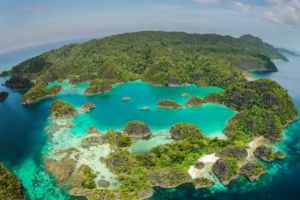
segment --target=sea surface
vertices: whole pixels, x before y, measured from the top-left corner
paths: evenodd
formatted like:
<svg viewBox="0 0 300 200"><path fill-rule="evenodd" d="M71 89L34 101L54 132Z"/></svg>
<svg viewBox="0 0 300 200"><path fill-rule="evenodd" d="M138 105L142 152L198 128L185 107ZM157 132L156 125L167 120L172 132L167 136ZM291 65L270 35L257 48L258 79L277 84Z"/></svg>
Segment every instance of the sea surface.
<svg viewBox="0 0 300 200"><path fill-rule="evenodd" d="M181 97L182 93L186 92L203 98L211 92L222 91L222 88L214 87L201 88L191 85L176 87L163 87L153 86L141 81L135 81L114 86L112 91L104 94L91 97L84 96L83 92L88 84L84 83L73 86L69 85L67 80L62 83L55 82L51 85L62 84L64 89L57 97L29 106L21 106L20 101L22 93L14 91L1 85L8 78L0 78L0 91L8 91L10 95L5 102L0 103L0 161L5 163L19 178L26 188L31 199L40 199L59 200L70 199L67 192L59 188L54 180L45 169L43 163L43 156L47 154L51 148L57 148L54 143L50 142L45 129L49 124L49 108L54 99L63 99L79 109L85 102L90 101L96 105L96 109L89 113L81 113L72 121L73 127L67 133L70 140L65 140L63 144L71 141L72 138L78 138L86 136L86 130L89 126L93 126L104 132L110 129L121 130L126 123L131 120L141 120L148 124L154 134L153 140L140 140L131 146L131 150L135 152L145 152L157 145L167 143L171 141L167 136L167 131L174 122L190 122L196 125L209 137L224 137L222 132L229 119L236 113L225 106L206 104L198 108L185 108L184 104L188 97ZM227 187L218 184L210 189L196 190L189 184L173 189L156 189L152 199L227 199L235 200L248 199L299 199L300 195L299 187L300 183L300 123L298 120L285 130L286 139L278 143L277 148L286 152L287 158L283 161L277 161L269 166L269 173L258 182L250 183L242 177ZM275 61L280 71L276 73L252 73L253 78L266 77L274 79L287 89L300 109L300 79L296 76L300 74L300 57L288 55L290 62ZM7 53L0 56L0 71L5 70L25 59L29 58L54 47L49 45ZM155 108L157 101L168 98L175 100L183 106L183 110L167 110ZM122 97L131 97L127 102L122 101ZM149 107L149 111L142 111L142 107Z"/></svg>

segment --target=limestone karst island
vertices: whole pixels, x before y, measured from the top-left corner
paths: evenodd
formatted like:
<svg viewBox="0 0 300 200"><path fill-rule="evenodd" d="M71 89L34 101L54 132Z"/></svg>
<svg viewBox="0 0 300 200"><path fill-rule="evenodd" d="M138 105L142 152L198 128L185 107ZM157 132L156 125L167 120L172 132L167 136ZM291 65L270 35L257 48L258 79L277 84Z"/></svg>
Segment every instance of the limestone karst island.
<svg viewBox="0 0 300 200"><path fill-rule="evenodd" d="M196 0L178 1L97 1L83 2L45 1L41 2L16 0L11 2L0 2L1 29L0 42L0 200L179 200L183 199L232 200L248 199L265 200L299 199L300 169L300 124L298 112L300 105L300 31L300 0L242 1L237 0L219 1Z"/></svg>

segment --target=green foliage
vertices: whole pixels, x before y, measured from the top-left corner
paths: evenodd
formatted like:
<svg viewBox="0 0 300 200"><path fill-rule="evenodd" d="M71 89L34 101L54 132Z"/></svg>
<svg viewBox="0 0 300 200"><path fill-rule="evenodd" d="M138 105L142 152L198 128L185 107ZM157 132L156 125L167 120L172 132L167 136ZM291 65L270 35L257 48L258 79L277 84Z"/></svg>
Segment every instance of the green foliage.
<svg viewBox="0 0 300 200"><path fill-rule="evenodd" d="M253 106L257 106L262 109L271 110L280 118L282 125L286 125L297 117L297 110L291 98L288 94L287 91L274 81L269 79L259 79L248 83L236 84L229 86L231 87L226 88L225 95L218 100L222 101L226 105L234 109L240 110L253 108Z"/></svg>
<svg viewBox="0 0 300 200"><path fill-rule="evenodd" d="M194 97L191 97L187 100L186 105L186 106L191 107L196 107L202 105L203 101L202 103L202 99L196 96L192 96Z"/></svg>
<svg viewBox="0 0 300 200"><path fill-rule="evenodd" d="M136 138L148 138L152 135L151 131L147 125L144 122L135 120L133 121L129 121L124 127L123 132L129 136L129 137Z"/></svg>
<svg viewBox="0 0 300 200"><path fill-rule="evenodd" d="M209 179L205 178L204 178L200 177L202 178L197 178L193 180L193 182L195 189L203 188L211 186L215 184L215 182Z"/></svg>
<svg viewBox="0 0 300 200"><path fill-rule="evenodd" d="M32 88L27 92L23 95L22 99L22 103L25 104L33 103L50 96L54 96L58 94L61 91L62 87L60 86L54 86L50 88L46 88L45 86L41 85L36 85L36 86Z"/></svg>
<svg viewBox="0 0 300 200"><path fill-rule="evenodd" d="M227 184L239 174L239 168L238 164L237 159L236 159L232 157L227 157L220 159L212 166L212 170L217 177L219 178L222 183Z"/></svg>
<svg viewBox="0 0 300 200"><path fill-rule="evenodd" d="M149 182L150 182L152 186L158 186L166 188L175 187L185 183L191 182L191 178L185 169L177 168L169 168L165 169L158 169L150 171L147 174L147 178Z"/></svg>
<svg viewBox="0 0 300 200"><path fill-rule="evenodd" d="M224 97L225 99L225 95L224 92L213 92L215 93L210 93L206 96L205 97L203 101L205 103L212 103L221 104L225 104Z"/></svg>
<svg viewBox="0 0 300 200"><path fill-rule="evenodd" d="M120 189L123 192L130 192L139 191L144 188L148 188L149 186L146 179L146 168L141 165L134 155L127 150L125 149L118 149L114 152L110 153L108 157L105 159L106 163L110 170L118 175L119 180L122 185Z"/></svg>
<svg viewBox="0 0 300 200"><path fill-rule="evenodd" d="M254 155L258 158L262 160L268 162L272 162L275 158L276 160L276 154L271 147L268 147L264 145L260 145L262 146L257 147L255 151L254 150Z"/></svg>
<svg viewBox="0 0 300 200"><path fill-rule="evenodd" d="M74 107L67 103L61 100L56 100L52 105L50 109L51 112L53 117L58 118L69 118L73 117L77 114L77 110Z"/></svg>
<svg viewBox="0 0 300 200"><path fill-rule="evenodd" d="M170 134L173 139L180 140L186 139L191 137L197 134L198 135L202 135L202 134L198 128L198 127L190 123L178 123L174 125L173 125L170 130Z"/></svg>
<svg viewBox="0 0 300 200"><path fill-rule="evenodd" d="M234 145L240 146L247 147L249 142L252 141L255 137L254 135L247 133L244 132L239 130L225 130L225 133L227 137L228 142ZM229 124L231 124L230 122Z"/></svg>
<svg viewBox="0 0 300 200"><path fill-rule="evenodd" d="M89 95L103 93L112 89L112 81L107 79L97 79L92 81L91 81L88 88L85 90L85 94L87 94Z"/></svg>
<svg viewBox="0 0 300 200"><path fill-rule="evenodd" d="M102 137L106 144L107 143L108 143L116 145L119 147L127 147L131 145L132 143L132 142L131 138L123 133L114 131L112 130L110 130Z"/></svg>
<svg viewBox="0 0 300 200"><path fill-rule="evenodd" d="M4 71L0 73L0 77L5 77L9 75L9 71Z"/></svg>
<svg viewBox="0 0 300 200"><path fill-rule="evenodd" d="M169 99L162 99L164 100L160 100L157 104L157 107L162 108L174 108L178 109L182 108L180 104L179 105L176 101Z"/></svg>
<svg viewBox="0 0 300 200"><path fill-rule="evenodd" d="M73 83L98 79L108 79L114 82L122 82L140 78L155 84L168 85L166 84L197 83L203 85L215 85L224 87L233 82L239 81L243 79L241 73L234 68L245 70L257 70L261 69L266 70L276 71L276 68L270 59L286 59L276 49L257 38L248 35L240 38L210 34L203 35L171 32L138 32L136 33L129 33L113 36L98 40L93 40L80 44L67 45L59 49L53 50L23 62L15 67L8 73L33 80L45 82L56 80L70 79Z"/></svg>
<svg viewBox="0 0 300 200"><path fill-rule="evenodd" d="M0 165L0 199L9 199L18 200L25 199L22 193L23 188L21 183L17 178L16 176L11 173L1 164Z"/></svg>
<svg viewBox="0 0 300 200"><path fill-rule="evenodd" d="M32 81L27 78L25 78L18 76L12 76L10 79L5 82L5 86L13 88L17 90L27 90L31 88L34 84L33 85Z"/></svg>
<svg viewBox="0 0 300 200"><path fill-rule="evenodd" d="M235 117L231 119L225 131L226 135L236 142L240 144L244 142L240 141L241 137L237 138L239 134L245 135L244 133L252 135L262 135L272 139L281 139L282 137L281 128L288 125L291 122L297 118L297 110L291 98L288 94L287 91L274 81L267 79L260 79L250 82L243 82L231 85L226 88L225 93L217 93L209 94L204 100L204 102L221 103L239 111L239 112Z"/></svg>
<svg viewBox="0 0 300 200"><path fill-rule="evenodd" d="M91 169L91 168L85 165L82 165L79 170L80 171L81 171L83 176L82 177L81 181L81 185L83 188L92 189L96 188L96 185L94 179L96 178L96 174L94 174L94 173Z"/></svg>
<svg viewBox="0 0 300 200"><path fill-rule="evenodd" d="M217 156L225 158L223 157L232 157L236 159L241 160L245 159L248 155L248 153L246 147L242 146L235 145L232 145L228 146L223 149L219 152L217 152Z"/></svg>
<svg viewBox="0 0 300 200"><path fill-rule="evenodd" d="M260 136L264 136L271 139L278 139L282 138L282 125L278 116L273 113L273 111L265 109L257 108L259 107L255 106L252 108L243 110L231 119L228 124L225 130L225 134L230 137L232 136L236 138L236 134L241 133L246 133L251 135Z"/></svg>
<svg viewBox="0 0 300 200"><path fill-rule="evenodd" d="M247 163L241 167L241 174L246 176L248 179L252 181L257 179L260 175L265 173L267 171L266 167L258 162L250 162L248 163Z"/></svg>

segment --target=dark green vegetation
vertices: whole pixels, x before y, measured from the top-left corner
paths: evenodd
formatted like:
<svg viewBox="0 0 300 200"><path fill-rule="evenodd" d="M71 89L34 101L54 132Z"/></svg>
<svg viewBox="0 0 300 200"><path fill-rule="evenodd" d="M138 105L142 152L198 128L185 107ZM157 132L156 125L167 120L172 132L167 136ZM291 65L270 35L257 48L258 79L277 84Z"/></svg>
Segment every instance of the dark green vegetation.
<svg viewBox="0 0 300 200"><path fill-rule="evenodd" d="M198 135L202 135L202 134L198 128L194 125L189 123L178 123L174 125L173 125L170 130L170 134L173 139L177 140L181 140L185 139L190 138L195 135L198 134Z"/></svg>
<svg viewBox="0 0 300 200"><path fill-rule="evenodd" d="M3 75L11 75L13 79L20 78L33 81L37 84L43 84L51 81L69 79L74 83L102 79L108 79L114 83L127 81L135 79L142 79L149 82L162 85L173 84L192 83L206 85L226 86L231 83L240 81L242 78L237 68L244 71L259 70L276 71L277 69L270 59L287 59L274 48L265 43L260 39L249 35L245 35L239 38L235 38L228 36L222 36L214 34L190 34L179 32L152 32L147 32L128 33L104 38L99 40L93 40L80 44L76 44L68 45L62 48L50 51L41 55L30 59L21 63L8 72L4 72ZM91 87L91 92L100 92L102 91ZM23 85L6 84L16 88ZM25 89L32 85L23 84Z"/></svg>
<svg viewBox="0 0 300 200"><path fill-rule="evenodd" d="M102 134L100 133L96 130L91 130L91 134L96 134L98 135L88 137L83 139L81 145L81 146L85 148L93 146L96 146L104 144L109 144L113 146L120 147L120 148L129 147L132 143L132 139L127 135L125 133L119 132L112 130L107 131L107 133L106 134Z"/></svg>
<svg viewBox="0 0 300 200"><path fill-rule="evenodd" d="M286 126L297 118L297 110L291 98L288 94L287 91L274 81L267 79L260 79L255 81L239 83L240 84L233 84L226 88L225 93L215 93L207 96L204 101L207 102L222 103L240 112L231 120L226 128L225 135L232 137L238 134L244 133L252 135L262 135L271 139L282 139L283 135L281 129Z"/></svg>
<svg viewBox="0 0 300 200"><path fill-rule="evenodd" d="M227 184L231 181L235 179L238 175L239 173L239 169L238 164L236 159L231 157L228 157L224 158L217 160L217 162L213 164L212 170L214 173L220 180L223 184Z"/></svg>
<svg viewBox="0 0 300 200"><path fill-rule="evenodd" d="M30 80L26 78L22 78L22 75L16 75L18 76L13 76L8 80L5 82L5 84L8 88L9 87L13 88L17 90L26 90L30 89L34 85L31 80Z"/></svg>
<svg viewBox="0 0 300 200"><path fill-rule="evenodd" d="M7 200L20 200L25 199L24 194L23 187L21 183L17 178L17 177L10 172L1 164L0 165L0 199Z"/></svg>
<svg viewBox="0 0 300 200"><path fill-rule="evenodd" d="M7 92L0 92L0 102L4 101L8 96L10 94Z"/></svg>
<svg viewBox="0 0 300 200"><path fill-rule="evenodd" d="M97 177L96 176L93 172L88 166L84 165L82 165L79 169L80 173L82 173L81 184L81 185L83 188L92 189L96 187L95 181L93 180Z"/></svg>
<svg viewBox="0 0 300 200"><path fill-rule="evenodd" d="M103 92L110 91L112 88L112 81L111 81L107 79L95 79L97 80L92 80L89 85L89 87L85 90L85 94L89 95L98 94L105 93Z"/></svg>
<svg viewBox="0 0 300 200"><path fill-rule="evenodd" d="M62 89L62 87L60 86L54 86L50 88L46 88L45 86L39 85L32 88L23 95L22 100L22 104L30 104L41 100L42 99L49 97L51 97L57 95Z"/></svg>
<svg viewBox="0 0 300 200"><path fill-rule="evenodd" d="M127 147L131 145L132 143L132 141L130 137L125 134L121 132L117 132L112 130L109 130L102 138L104 142L104 143L108 143L113 145L117 145L119 147Z"/></svg>
<svg viewBox="0 0 300 200"><path fill-rule="evenodd" d="M164 100L160 100L157 104L158 109L159 108L174 109L180 109L183 107L175 101L170 99L162 99Z"/></svg>
<svg viewBox="0 0 300 200"><path fill-rule="evenodd" d="M188 107L196 107L202 105L203 101L202 103L202 99L196 96L192 96L194 97L191 97L187 100L186 105Z"/></svg>
<svg viewBox="0 0 300 200"><path fill-rule="evenodd" d="M193 182L195 189L206 188L214 185L215 183L214 181L204 178L198 178L194 180L193 181Z"/></svg>
<svg viewBox="0 0 300 200"><path fill-rule="evenodd" d="M4 77L9 76L9 72L8 71L4 71L0 73L0 77Z"/></svg>
<svg viewBox="0 0 300 200"><path fill-rule="evenodd" d="M107 195L112 193L118 196L112 199L131 199L139 197L142 198L148 197L152 195L152 189L154 186L167 187L174 187L188 182L191 183L193 182L187 172L188 167L194 164L201 155L214 152L221 149L226 145L226 141L216 140L211 140L200 134L196 134L184 140L177 140L170 144L159 146L153 149L149 153L137 154L130 153L126 148L117 148L105 159L107 165L111 171L118 175L118 178L121 185L119 189L113 190L101 190L101 195ZM91 198L100 192L99 190L95 190ZM209 183L206 181L203 186ZM103 196L99 196L99 198L103 199Z"/></svg>
<svg viewBox="0 0 300 200"><path fill-rule="evenodd" d="M255 106L254 108L248 109L243 110L236 115L236 116L232 118L226 128L225 133L229 136L233 135L239 131L241 131L245 133L257 136L261 135L271 139L280 139L283 137L282 134L282 127L283 127L280 120L277 115L275 115L272 111L264 109L261 109Z"/></svg>
<svg viewBox="0 0 300 200"><path fill-rule="evenodd" d="M152 136L152 134L149 128L144 122L138 121L129 121L125 126L123 130L125 134L126 134L130 137L135 138L148 138Z"/></svg>
<svg viewBox="0 0 300 200"><path fill-rule="evenodd" d="M65 102L60 100L56 100L52 105L50 109L51 112L53 117L56 118L70 118L74 117L77 113L77 111L74 107L69 104Z"/></svg>
<svg viewBox="0 0 300 200"><path fill-rule="evenodd" d="M241 170L241 174L245 176L251 181L257 180L261 175L267 172L267 169L263 165L258 162L249 162L242 166Z"/></svg>
<svg viewBox="0 0 300 200"><path fill-rule="evenodd" d="M219 152L218 151L217 156L222 157L231 157L236 158L240 160L245 159L248 155L246 148L238 146L229 146L223 149Z"/></svg>
<svg viewBox="0 0 300 200"><path fill-rule="evenodd" d="M154 186L158 186L164 188L169 188L176 187L180 185L185 183L192 182L191 178L186 172L184 169L176 168L171 168L167 169L161 169L153 170L147 173L147 179L153 187Z"/></svg>
<svg viewBox="0 0 300 200"><path fill-rule="evenodd" d="M258 147L257 148L254 153L255 156L260 159L266 162L271 162L275 159L283 159L285 157L284 153L280 152L274 152L272 148L270 147L264 146L266 145L262 145Z"/></svg>

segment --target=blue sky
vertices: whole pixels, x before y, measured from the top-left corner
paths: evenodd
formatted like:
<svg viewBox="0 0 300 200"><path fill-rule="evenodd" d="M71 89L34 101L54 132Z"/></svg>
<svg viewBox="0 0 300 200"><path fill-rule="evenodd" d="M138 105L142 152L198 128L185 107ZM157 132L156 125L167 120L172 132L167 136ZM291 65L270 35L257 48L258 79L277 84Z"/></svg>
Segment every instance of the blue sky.
<svg viewBox="0 0 300 200"><path fill-rule="evenodd" d="M259 36L268 42L278 46L282 46L287 48L300 49L300 0L187 0L38 0L0 0L0 53L24 47L59 41L87 38L97 38L112 34L145 30L183 31L197 33L210 33L229 34L234 36L238 36L249 33Z"/></svg>

